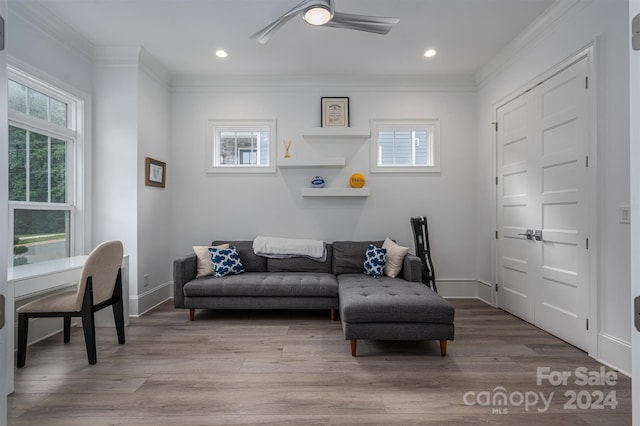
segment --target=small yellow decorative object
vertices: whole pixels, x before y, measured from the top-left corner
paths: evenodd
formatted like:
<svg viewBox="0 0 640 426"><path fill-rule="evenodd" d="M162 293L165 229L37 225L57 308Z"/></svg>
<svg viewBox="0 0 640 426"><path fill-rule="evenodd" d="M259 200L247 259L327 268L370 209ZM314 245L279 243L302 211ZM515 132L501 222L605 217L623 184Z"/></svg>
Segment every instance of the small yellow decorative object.
<svg viewBox="0 0 640 426"><path fill-rule="evenodd" d="M366 181L366 179L364 175L360 173L354 173L350 178L349 182L350 182L351 187L356 188L361 188L365 185Z"/></svg>
<svg viewBox="0 0 640 426"><path fill-rule="evenodd" d="M289 158L291 157L289 152L292 142L291 140L287 141L283 141L284 147L285 147L285 151L284 158Z"/></svg>

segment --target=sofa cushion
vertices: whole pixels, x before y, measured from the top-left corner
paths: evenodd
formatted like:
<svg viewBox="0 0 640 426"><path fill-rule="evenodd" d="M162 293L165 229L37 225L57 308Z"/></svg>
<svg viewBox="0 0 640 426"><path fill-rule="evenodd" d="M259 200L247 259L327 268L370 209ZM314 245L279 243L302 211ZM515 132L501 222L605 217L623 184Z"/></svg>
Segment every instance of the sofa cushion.
<svg viewBox="0 0 640 426"><path fill-rule="evenodd" d="M365 273L375 278L378 278L382 276L384 272L385 261L387 256L387 250L384 248L379 248L374 246L370 244L367 249L365 255L365 259L363 265Z"/></svg>
<svg viewBox="0 0 640 426"><path fill-rule="evenodd" d="M192 248L197 258L197 273L196 277L201 277L215 274L214 273L213 264L211 258L209 250L210 246L193 246ZM213 248L227 248L230 246L228 244L224 244Z"/></svg>
<svg viewBox="0 0 640 426"><path fill-rule="evenodd" d="M266 258L256 255L253 251L253 241L223 241L220 240L212 242L212 246L219 245L227 243L235 247L237 251L244 268L245 272L266 272L267 268L267 263Z"/></svg>
<svg viewBox="0 0 640 426"><path fill-rule="evenodd" d="M371 323L402 322L411 323L415 322L426 323L453 324L455 311L452 305L424 284L406 281L399 278L391 278L384 276L378 279L362 274L347 274L338 276L340 312L342 320L349 323Z"/></svg>
<svg viewBox="0 0 640 426"><path fill-rule="evenodd" d="M210 247L208 250L210 253L212 263L215 277L223 277L227 275L239 274L244 273L244 268L235 247L231 246L228 248L220 248Z"/></svg>
<svg viewBox="0 0 640 426"><path fill-rule="evenodd" d="M222 296L235 297L239 296L264 297L338 297L338 283L334 275L326 273L288 272L247 272L239 275L229 275L221 278L211 277L196 278L185 284L183 288L184 297L199 297Z"/></svg>
<svg viewBox="0 0 640 426"><path fill-rule="evenodd" d="M363 263L368 245L372 244L377 247L381 247L384 241L334 241L332 244L333 248L332 259L332 271L335 275L346 274L362 274L364 271Z"/></svg>
<svg viewBox="0 0 640 426"><path fill-rule="evenodd" d="M382 246L384 248L387 250L387 256L385 261L384 270L384 274L392 278L394 278L398 276L402 268L404 258L408 252L409 248L401 246L396 243L392 240L388 238L386 238Z"/></svg>
<svg viewBox="0 0 640 426"><path fill-rule="evenodd" d="M308 258L303 257L283 258L267 258L267 271L272 272L308 272L331 273L332 248L331 244L325 244L326 254L326 260L322 262Z"/></svg>

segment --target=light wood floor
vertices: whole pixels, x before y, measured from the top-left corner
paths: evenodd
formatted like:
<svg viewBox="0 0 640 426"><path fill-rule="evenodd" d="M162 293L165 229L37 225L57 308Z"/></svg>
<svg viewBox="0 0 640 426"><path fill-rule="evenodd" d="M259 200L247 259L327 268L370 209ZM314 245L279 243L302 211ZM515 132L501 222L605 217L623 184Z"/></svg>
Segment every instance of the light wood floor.
<svg viewBox="0 0 640 426"><path fill-rule="evenodd" d="M9 397L9 425L347 425L503 424L508 425L631 425L630 379L619 373L616 386L577 386L574 373L578 366L595 375L602 366L577 349L504 312L474 300L452 300L456 308L456 339L448 345L448 357L440 358L438 342L358 342L358 357L352 358L339 321L329 322L329 312L245 311L196 311L196 322L188 322L188 310L174 310L169 301L140 318L132 318L123 347L117 344L115 329L98 329L98 364L88 365L81 331L74 328L71 344L64 345L60 334L28 348L26 368L15 371L15 393ZM536 385L537 367L549 367L550 371L572 371L566 386ZM575 392L583 406L614 390L616 409L568 408L571 392ZM493 406L481 398L503 391L512 399L506 406ZM533 394L552 400L547 411L541 401L527 409L520 403L520 395L534 401ZM492 409L507 409L500 415Z"/></svg>

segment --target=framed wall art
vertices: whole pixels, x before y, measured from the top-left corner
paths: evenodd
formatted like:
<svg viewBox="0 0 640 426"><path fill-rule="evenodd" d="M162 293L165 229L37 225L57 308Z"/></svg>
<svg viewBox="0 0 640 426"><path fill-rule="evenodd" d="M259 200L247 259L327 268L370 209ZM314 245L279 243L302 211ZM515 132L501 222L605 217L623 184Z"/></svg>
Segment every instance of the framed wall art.
<svg viewBox="0 0 640 426"><path fill-rule="evenodd" d="M145 159L145 185L148 186L159 187L164 188L166 179L166 164L167 163L147 157Z"/></svg>
<svg viewBox="0 0 640 426"><path fill-rule="evenodd" d="M321 97L321 127L349 127L349 97Z"/></svg>

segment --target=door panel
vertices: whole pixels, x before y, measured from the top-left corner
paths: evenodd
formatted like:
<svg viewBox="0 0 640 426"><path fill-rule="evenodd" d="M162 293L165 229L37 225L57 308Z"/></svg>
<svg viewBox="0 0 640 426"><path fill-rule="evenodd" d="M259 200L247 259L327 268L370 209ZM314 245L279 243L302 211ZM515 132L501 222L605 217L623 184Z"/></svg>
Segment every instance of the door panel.
<svg viewBox="0 0 640 426"><path fill-rule="evenodd" d="M588 254L586 247L588 220L587 188L588 178L586 163L589 143L588 108L588 92L585 87L585 77L588 73L588 61L584 59L540 85L540 89L543 100L541 139L543 147L541 161L542 170L563 170L555 174L552 186L555 190L546 191L543 184L541 194L543 242L541 240L542 258L540 273L543 284L535 310L536 324L580 348L588 348L586 321L589 312L588 265Z"/></svg>
<svg viewBox="0 0 640 426"><path fill-rule="evenodd" d="M497 110L498 124L504 128L497 135L498 193L498 302L500 307L532 323L581 348L588 347L588 334L586 320L589 310L588 254L586 244L588 222L587 195L588 171L585 163L589 145L588 94L584 84L588 71L588 60L584 58ZM521 235L526 229L541 230L541 238L528 239Z"/></svg>
<svg viewBox="0 0 640 426"><path fill-rule="evenodd" d="M500 242L498 246L499 266L498 270L500 290L498 294L500 307L528 321L533 321L533 313L532 294L529 287L530 241L523 235L530 223L530 215L529 194L530 182L529 164L531 131L527 117L531 111L530 97L526 93L498 110L498 119L500 136L498 140L498 163L501 171L498 181L498 213Z"/></svg>

